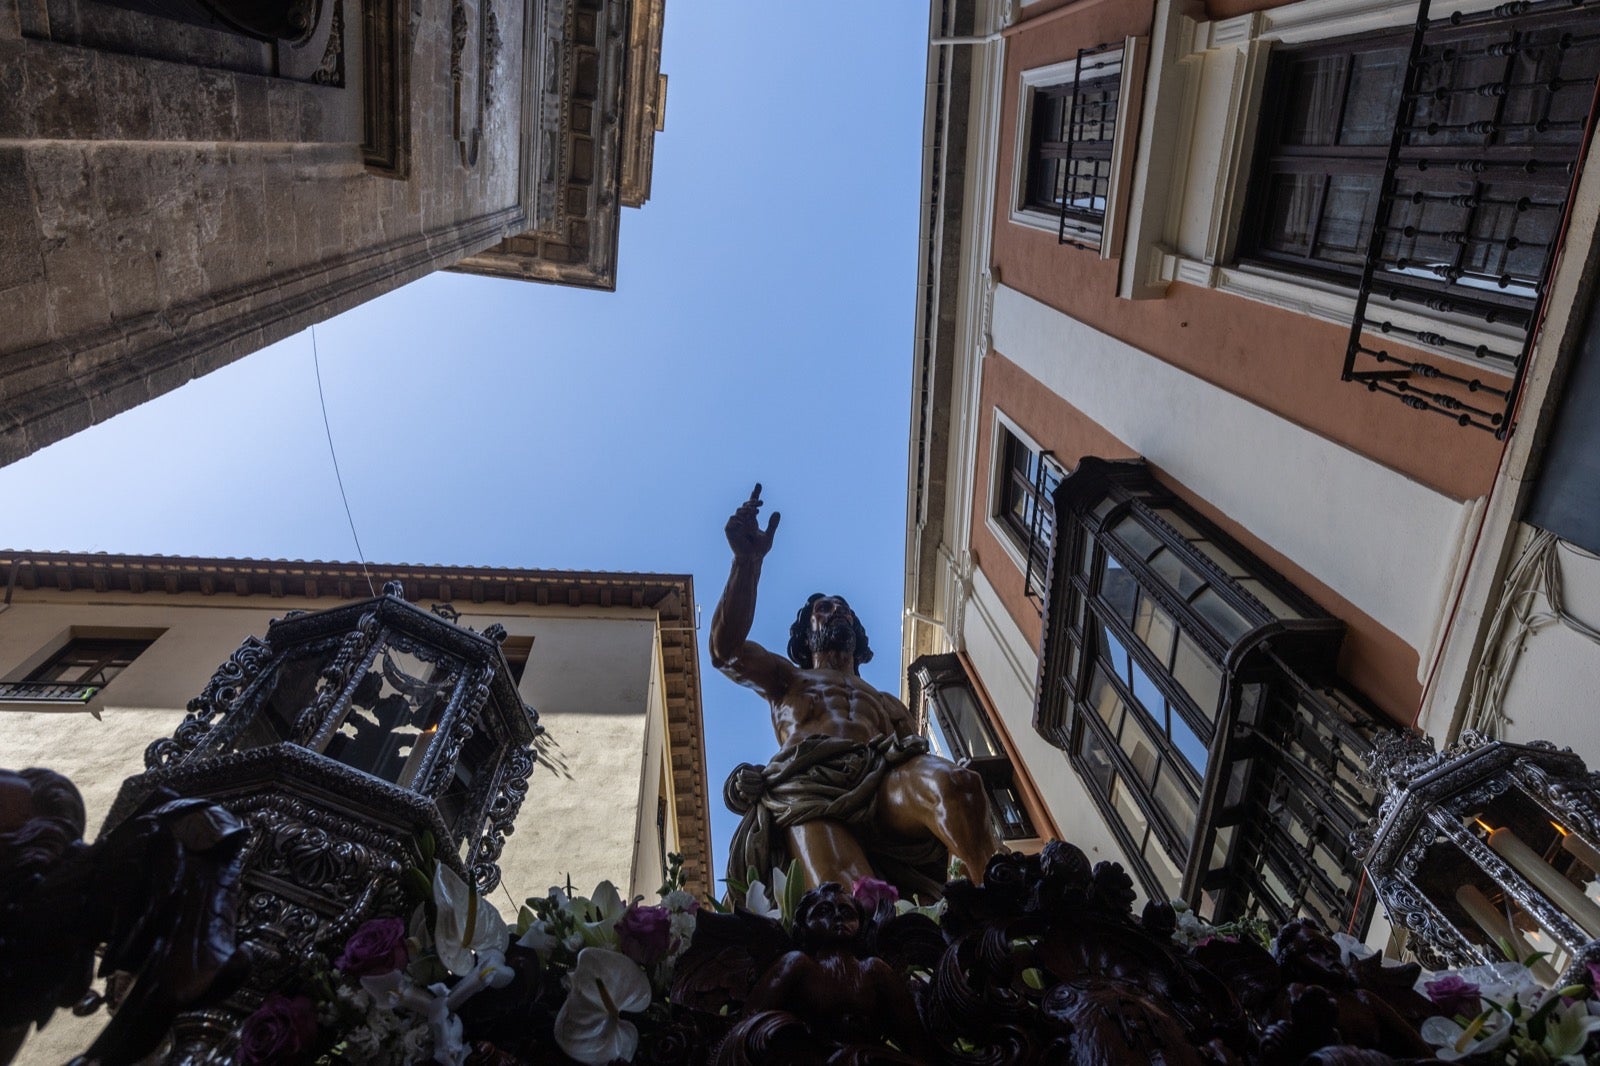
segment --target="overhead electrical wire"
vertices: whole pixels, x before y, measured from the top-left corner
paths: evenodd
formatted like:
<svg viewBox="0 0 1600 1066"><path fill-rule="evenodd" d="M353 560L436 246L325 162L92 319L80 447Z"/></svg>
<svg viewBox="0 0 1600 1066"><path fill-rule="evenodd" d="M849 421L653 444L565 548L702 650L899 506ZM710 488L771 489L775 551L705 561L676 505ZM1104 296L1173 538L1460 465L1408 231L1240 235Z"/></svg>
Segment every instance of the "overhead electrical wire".
<svg viewBox="0 0 1600 1066"><path fill-rule="evenodd" d="M361 568L372 596L377 595L359 539L341 473L334 444L325 399L314 323L309 329L313 350L313 359L320 407L334 472Z"/></svg>

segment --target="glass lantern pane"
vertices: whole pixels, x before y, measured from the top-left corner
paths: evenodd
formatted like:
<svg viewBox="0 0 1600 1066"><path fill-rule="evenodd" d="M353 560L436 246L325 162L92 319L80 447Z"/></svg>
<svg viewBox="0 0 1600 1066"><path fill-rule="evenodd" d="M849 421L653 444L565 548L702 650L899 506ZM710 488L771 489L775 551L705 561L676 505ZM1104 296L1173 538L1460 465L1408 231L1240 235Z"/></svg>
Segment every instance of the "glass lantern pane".
<svg viewBox="0 0 1600 1066"><path fill-rule="evenodd" d="M421 654L401 644L390 644L381 648L351 697L348 710L325 751L328 756L393 784L409 784L434 733L459 675L458 663L430 653Z"/></svg>

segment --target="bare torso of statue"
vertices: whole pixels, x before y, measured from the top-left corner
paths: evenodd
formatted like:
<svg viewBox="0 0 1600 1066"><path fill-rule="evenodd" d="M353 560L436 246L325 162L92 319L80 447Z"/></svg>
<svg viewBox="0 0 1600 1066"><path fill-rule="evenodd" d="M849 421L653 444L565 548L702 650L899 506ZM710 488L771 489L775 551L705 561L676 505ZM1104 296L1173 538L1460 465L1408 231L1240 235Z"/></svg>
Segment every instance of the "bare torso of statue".
<svg viewBox="0 0 1600 1066"><path fill-rule="evenodd" d="M935 839L962 861L971 877L980 880L987 860L999 850L981 780L971 771L925 751L912 716L901 700L870 685L859 676L858 666L872 658L865 631L843 597L812 595L792 626L786 659L749 640L760 570L781 517L774 512L764 531L758 521L760 485L727 522L726 532L735 556L726 588L713 617L710 639L711 660L723 673L767 698L780 751L767 773L788 756L803 757L818 737L868 746L888 763L871 771L877 788L871 826L844 824L835 819L815 818L787 826L786 852L799 861L811 888L832 880L848 885L863 876L876 876L870 852L859 839L865 835L900 840ZM744 767L752 795L761 792L760 768ZM830 752L850 747L833 743Z"/></svg>

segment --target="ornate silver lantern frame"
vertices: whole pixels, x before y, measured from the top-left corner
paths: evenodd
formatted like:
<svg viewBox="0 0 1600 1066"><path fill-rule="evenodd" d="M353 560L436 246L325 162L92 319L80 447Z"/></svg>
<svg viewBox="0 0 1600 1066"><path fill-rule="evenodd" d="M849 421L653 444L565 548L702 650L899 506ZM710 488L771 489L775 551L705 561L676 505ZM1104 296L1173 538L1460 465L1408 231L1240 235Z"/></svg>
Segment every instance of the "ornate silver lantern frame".
<svg viewBox="0 0 1600 1066"><path fill-rule="evenodd" d="M529 785L538 715L521 701L500 645L506 634L497 624L480 633L406 602L400 582L390 582L375 599L313 613L295 612L271 623L264 639L251 637L221 666L171 737L158 740L145 751L147 771L125 782L106 824L114 827L158 787L216 801L239 815L252 829L243 875L238 934L254 955L256 973L228 1008L180 1023L177 1044L195 1049L229 1039L240 1014L291 972L338 945L368 916L400 911L399 875L411 864L416 839L426 830L437 841L436 857L487 893L500 882L498 860Z"/></svg>
<svg viewBox="0 0 1600 1066"><path fill-rule="evenodd" d="M1571 979L1586 962L1600 960L1600 774L1591 773L1579 757L1548 742L1508 743L1467 732L1458 744L1437 753L1414 734L1383 734L1370 760L1372 773L1387 794L1378 816L1351 840L1366 857L1366 868L1395 928L1406 931L1409 949L1430 968L1503 962L1507 949L1522 958L1548 951L1549 959L1533 967L1547 985Z"/></svg>

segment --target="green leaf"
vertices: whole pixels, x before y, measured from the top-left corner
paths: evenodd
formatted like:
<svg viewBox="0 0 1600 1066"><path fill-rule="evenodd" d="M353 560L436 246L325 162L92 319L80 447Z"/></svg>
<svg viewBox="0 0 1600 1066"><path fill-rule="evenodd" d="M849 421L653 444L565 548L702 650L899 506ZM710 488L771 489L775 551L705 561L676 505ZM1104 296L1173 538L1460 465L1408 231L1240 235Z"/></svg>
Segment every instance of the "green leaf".
<svg viewBox="0 0 1600 1066"><path fill-rule="evenodd" d="M1044 989L1043 971L1035 967L1027 967L1022 970L1021 976L1024 983L1031 989L1038 991Z"/></svg>
<svg viewBox="0 0 1600 1066"><path fill-rule="evenodd" d="M724 883L728 886L729 890L740 896L747 895L749 883L732 878L725 878Z"/></svg>
<svg viewBox="0 0 1600 1066"><path fill-rule="evenodd" d="M796 912L803 893L804 885L800 870L800 862L796 859L791 861L786 872L785 898L781 905L785 921L791 921Z"/></svg>
<svg viewBox="0 0 1600 1066"><path fill-rule="evenodd" d="M436 840L431 830L423 829L419 837L419 845L424 861L430 865L436 861Z"/></svg>
<svg viewBox="0 0 1600 1066"><path fill-rule="evenodd" d="M401 880L402 888L409 897L424 902L432 899L432 886L431 879L419 869L415 867L410 867L402 875Z"/></svg>

